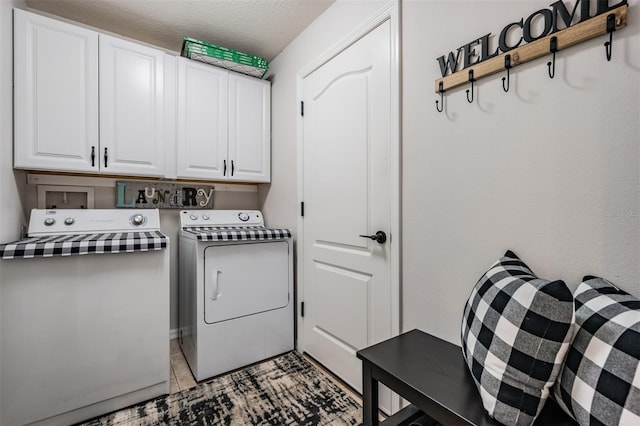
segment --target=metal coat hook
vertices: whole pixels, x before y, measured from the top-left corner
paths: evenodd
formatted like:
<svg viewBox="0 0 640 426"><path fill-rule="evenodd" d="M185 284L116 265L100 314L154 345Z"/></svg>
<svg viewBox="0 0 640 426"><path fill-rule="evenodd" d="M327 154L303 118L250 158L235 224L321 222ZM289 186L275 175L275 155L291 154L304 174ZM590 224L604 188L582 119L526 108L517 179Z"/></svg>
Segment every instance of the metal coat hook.
<svg viewBox="0 0 640 426"><path fill-rule="evenodd" d="M606 30L609 35L609 41L604 43L606 54L607 60L610 61L612 52L612 37L613 33L616 29L616 15L613 13L607 16L606 25Z"/></svg>
<svg viewBox="0 0 640 426"><path fill-rule="evenodd" d="M505 68L507 71L507 75L506 77L502 77L502 81L504 93L509 91L510 83L510 76L511 60L511 56L512 55L508 54L505 57ZM505 86L505 82L506 80L506 84Z"/></svg>
<svg viewBox="0 0 640 426"><path fill-rule="evenodd" d="M555 75L555 62L556 52L558 51L557 44L557 37L552 37L550 40L550 51L553 55L552 63L551 61L547 63L548 67L549 77L553 79Z"/></svg>
<svg viewBox="0 0 640 426"><path fill-rule="evenodd" d="M470 90L468 89L466 90L467 98L468 102L471 103L473 102L474 94L474 83L475 79L474 78L474 73L471 69L468 73L468 81L471 82L471 97L469 97L469 94Z"/></svg>
<svg viewBox="0 0 640 426"><path fill-rule="evenodd" d="M436 104L436 108L438 112L442 112L444 108L444 106L443 95L445 91L443 88L443 83L441 80L439 83L439 87L438 91L440 94L440 101L436 100L435 102ZM439 101L441 106L442 107L438 107Z"/></svg>

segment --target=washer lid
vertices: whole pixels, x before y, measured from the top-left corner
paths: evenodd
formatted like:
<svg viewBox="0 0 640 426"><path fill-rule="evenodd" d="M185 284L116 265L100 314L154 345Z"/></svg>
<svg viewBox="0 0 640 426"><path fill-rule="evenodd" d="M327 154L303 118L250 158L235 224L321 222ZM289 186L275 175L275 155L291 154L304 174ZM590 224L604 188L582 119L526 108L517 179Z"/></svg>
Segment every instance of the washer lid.
<svg viewBox="0 0 640 426"><path fill-rule="evenodd" d="M165 249L168 243L168 238L159 231L146 231L144 232L117 232L90 234L64 235L55 235L28 237L17 242L6 244L0 244L0 259L21 259L80 255L91 254L126 253L153 251Z"/></svg>

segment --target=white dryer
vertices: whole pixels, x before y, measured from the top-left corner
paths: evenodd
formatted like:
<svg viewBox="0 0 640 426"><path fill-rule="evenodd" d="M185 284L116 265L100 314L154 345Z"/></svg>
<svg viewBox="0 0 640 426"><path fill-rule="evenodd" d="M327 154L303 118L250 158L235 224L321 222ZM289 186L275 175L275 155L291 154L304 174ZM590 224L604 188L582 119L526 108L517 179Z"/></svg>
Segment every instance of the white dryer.
<svg viewBox="0 0 640 426"><path fill-rule="evenodd" d="M179 342L191 370L198 381L292 350L294 346L293 248L290 230L265 228L261 211L211 210L181 211L181 226L179 256L180 273L179 294Z"/></svg>

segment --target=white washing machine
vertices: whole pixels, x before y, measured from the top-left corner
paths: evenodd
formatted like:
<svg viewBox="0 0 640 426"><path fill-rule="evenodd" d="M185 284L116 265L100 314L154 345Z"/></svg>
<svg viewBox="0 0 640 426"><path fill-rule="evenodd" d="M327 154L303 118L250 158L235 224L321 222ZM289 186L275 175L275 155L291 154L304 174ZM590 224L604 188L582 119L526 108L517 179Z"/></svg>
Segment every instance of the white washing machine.
<svg viewBox="0 0 640 426"><path fill-rule="evenodd" d="M294 346L293 248L290 230L265 228L261 211L211 210L181 211L181 226L179 256L180 272L179 295L179 343L196 380L200 381L291 350Z"/></svg>
<svg viewBox="0 0 640 426"><path fill-rule="evenodd" d="M2 277L0 288L1 318L0 397L2 425L62 425L75 423L155 397L169 392L169 239L160 232L159 211L155 209L35 210L31 211L28 238L0 246Z"/></svg>

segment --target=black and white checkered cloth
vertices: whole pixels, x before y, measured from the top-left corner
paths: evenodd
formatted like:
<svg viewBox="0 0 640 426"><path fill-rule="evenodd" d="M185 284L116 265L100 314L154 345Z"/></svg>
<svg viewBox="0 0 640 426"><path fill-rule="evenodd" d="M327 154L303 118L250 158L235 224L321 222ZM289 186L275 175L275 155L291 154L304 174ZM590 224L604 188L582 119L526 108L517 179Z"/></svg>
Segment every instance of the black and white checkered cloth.
<svg viewBox="0 0 640 426"><path fill-rule="evenodd" d="M561 373L553 390L555 398L561 407L582 425L640 425L640 300L624 291L617 288L605 279L587 276L575 291L576 327L573 342L570 348Z"/></svg>
<svg viewBox="0 0 640 426"><path fill-rule="evenodd" d="M259 226L253 227L184 227L183 230L196 236L199 241L232 241L255 240L279 240L286 239L291 237L291 231L287 229L267 228Z"/></svg>
<svg viewBox="0 0 640 426"><path fill-rule="evenodd" d="M28 258L81 255L93 253L98 254L131 252L160 250L167 247L167 237L158 231L148 231L146 232L132 232L100 233L84 235L73 235L30 237L12 243L0 245L0 258L5 259Z"/></svg>
<svg viewBox="0 0 640 426"><path fill-rule="evenodd" d="M492 418L506 425L531 425L541 410L558 375L570 342L573 319L573 300L571 292L563 281L549 281L536 278L531 270L513 252L509 251L482 276L472 291L464 310L462 325L462 344L463 354L478 388L484 407Z"/></svg>

